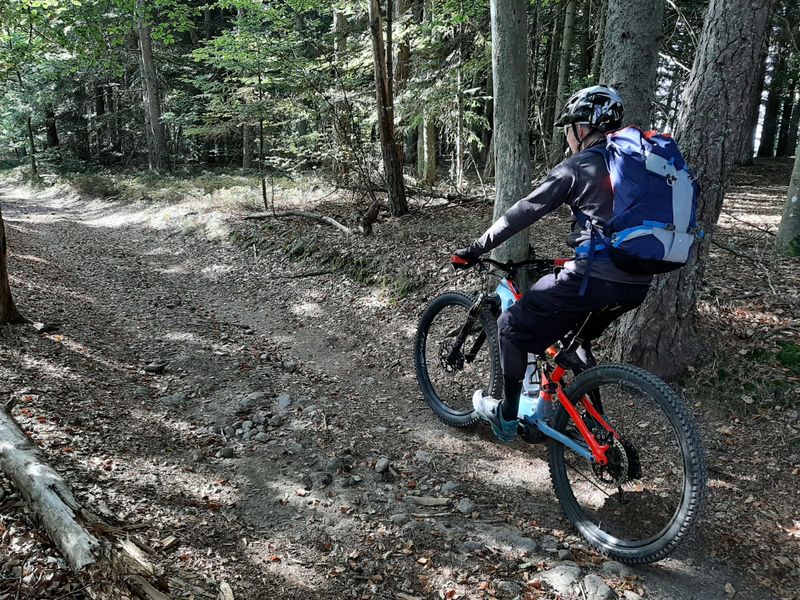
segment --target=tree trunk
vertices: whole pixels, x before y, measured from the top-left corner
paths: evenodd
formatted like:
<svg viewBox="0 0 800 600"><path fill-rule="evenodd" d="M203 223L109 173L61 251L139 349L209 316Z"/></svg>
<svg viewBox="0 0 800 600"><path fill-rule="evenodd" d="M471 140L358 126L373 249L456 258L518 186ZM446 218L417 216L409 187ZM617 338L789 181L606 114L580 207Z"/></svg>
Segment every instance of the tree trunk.
<svg viewBox="0 0 800 600"><path fill-rule="evenodd" d="M576 0L568 0L564 25L563 41L560 53L558 84L555 97L555 115L562 109L566 101L569 88L570 60L574 40L576 8ZM553 129L552 134L552 143L550 155L550 163L555 164L563 160L564 139L563 132L559 129Z"/></svg>
<svg viewBox="0 0 800 600"><path fill-rule="evenodd" d="M787 33L783 25L779 31L772 62L769 90L768 94L758 150L757 157L774 157L778 126L778 122L782 96L784 92L786 56L788 50L785 38Z"/></svg>
<svg viewBox="0 0 800 600"><path fill-rule="evenodd" d="M494 207L494 220L498 219L514 204L529 192L531 177L527 121L528 110L526 48L520 41L524 39L527 29L527 0L490 0L494 102L494 129L493 141L495 161L495 181L496 195ZM528 230L514 236L491 254L498 260L525 260L528 254Z"/></svg>
<svg viewBox="0 0 800 600"><path fill-rule="evenodd" d="M57 131L56 121L54 108L52 104L47 104L45 111L46 121L45 119L47 143L48 148L54 148L59 147L60 143Z"/></svg>
<svg viewBox="0 0 800 600"><path fill-rule="evenodd" d="M545 109L543 120L543 130L545 135L549 136L552 131L557 111L562 108L557 106L558 68L562 36L562 29L560 20L561 16L560 7L553 23L553 29L550 37L548 63L546 78Z"/></svg>
<svg viewBox="0 0 800 600"><path fill-rule="evenodd" d="M601 81L617 90L623 99L625 108L625 124L645 129L650 128L652 103L655 89L658 58L664 9L664 0L641 0L634 2L623 0L609 0Z"/></svg>
<svg viewBox="0 0 800 600"><path fill-rule="evenodd" d="M387 72L386 54L383 39L382 20L377 0L370 0L369 11L371 36L373 49L380 138L388 192L390 213L394 216L399 216L407 213L408 209L404 186L402 166L395 141L394 130L392 100L390 93L390 78Z"/></svg>
<svg viewBox="0 0 800 600"><path fill-rule="evenodd" d="M242 165L243 169L252 169L253 141L253 127L247 123L242 124L242 140L243 144Z"/></svg>
<svg viewBox="0 0 800 600"><path fill-rule="evenodd" d="M786 87L786 90L781 111L780 122L776 152L776 157L784 157L788 156L791 149L789 145L789 134L791 126L791 120L795 99L796 81L792 80Z"/></svg>
<svg viewBox="0 0 800 600"><path fill-rule="evenodd" d="M437 176L436 145L436 133L435 122L429 111L423 108L422 123L419 128L417 143L417 177L420 182L431 187L436 181ZM432 0L424 0L423 5L423 21L430 24L433 19L433 11Z"/></svg>
<svg viewBox="0 0 800 600"><path fill-rule="evenodd" d="M770 0L755 0L745 3L738 0L711 0L706 12L702 34L680 112L676 136L688 164L700 169L701 193L698 204L698 220L706 235L692 261L680 271L657 277L652 290L641 307L621 320L614 342L617 357L668 377L680 374L701 356L702 343L694 328L695 310L707 260L710 240L722 207L728 172L734 161L743 136L748 134L746 123L755 99L754 88L758 83L751 75L756 72L766 38Z"/></svg>
<svg viewBox="0 0 800 600"><path fill-rule="evenodd" d="M784 208L777 239L777 249L784 255L799 257L800 255L800 145L795 150L794 165L789 185L786 203Z"/></svg>
<svg viewBox="0 0 800 600"><path fill-rule="evenodd" d="M22 323L26 321L18 311L13 301L8 276L6 254L7 256L7 247L2 212L0 209L0 324L13 323Z"/></svg>
<svg viewBox="0 0 800 600"><path fill-rule="evenodd" d="M94 87L95 113L95 133L97 149L97 155L102 156L105 144L104 136L105 126L105 118L106 110L104 88L96 81Z"/></svg>
<svg viewBox="0 0 800 600"><path fill-rule="evenodd" d="M150 140L149 149L149 166L151 170L164 170L167 166L167 157L166 134L161 118L161 98L152 50L152 40L150 28L145 19L145 0L137 0L136 12L137 16L137 28L141 58L143 89L143 100L147 121L147 132Z"/></svg>
<svg viewBox="0 0 800 600"><path fill-rule="evenodd" d="M583 0L581 3L580 33L579 44L580 51L577 76L584 81L589 76L592 62L592 48L590 44L591 21L592 15L592 0Z"/></svg>
<svg viewBox="0 0 800 600"><path fill-rule="evenodd" d="M333 125L334 129L335 151L333 168L335 180L340 184L345 184L350 166L348 160L352 128L352 117L349 105L345 99L343 91L337 89L336 99L334 103ZM348 23L346 15L341 10L334 10L333 20L334 63L336 67L336 73L339 80L337 86L343 85L341 72L346 62L346 57L348 37Z"/></svg>
<svg viewBox="0 0 800 600"><path fill-rule="evenodd" d="M798 136L798 131L800 128L800 99L796 100L792 113L787 138L787 148L796 148L800 139Z"/></svg>
<svg viewBox="0 0 800 600"><path fill-rule="evenodd" d="M735 164L739 165L748 166L752 165L755 152L755 144L762 101L762 92L765 88L766 66L768 55L766 46L758 64L755 78L756 84L753 88L753 94L754 96L748 118L745 124L746 134L743 138Z"/></svg>
<svg viewBox="0 0 800 600"><path fill-rule="evenodd" d="M459 35L458 63L457 68L457 88L456 93L457 115L457 126L455 150L455 184L456 190L460 192L463 187L464 165L464 109L463 86L463 53L462 49L463 29L463 23L460 28Z"/></svg>
<svg viewBox="0 0 800 600"><path fill-rule="evenodd" d="M32 125L32 120L30 115L28 115L26 121L29 144L29 153L31 164L31 175L33 179L38 178L38 168L37 164L35 140Z"/></svg>
<svg viewBox="0 0 800 600"><path fill-rule="evenodd" d="M603 49L605 38L605 29L608 11L608 0L603 1L598 13L598 30L594 48L594 53L592 57L591 74L592 83L598 84L601 72L603 53Z"/></svg>

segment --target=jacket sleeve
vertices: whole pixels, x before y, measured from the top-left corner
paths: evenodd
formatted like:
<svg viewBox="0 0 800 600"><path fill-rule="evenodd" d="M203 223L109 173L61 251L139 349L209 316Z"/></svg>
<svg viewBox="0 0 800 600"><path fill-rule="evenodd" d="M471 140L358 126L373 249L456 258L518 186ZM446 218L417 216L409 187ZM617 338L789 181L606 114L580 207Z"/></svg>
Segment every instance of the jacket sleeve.
<svg viewBox="0 0 800 600"><path fill-rule="evenodd" d="M565 161L553 169L542 183L527 196L517 202L502 215L484 234L469 246L470 253L478 255L488 252L569 200L576 178L574 169L569 162Z"/></svg>

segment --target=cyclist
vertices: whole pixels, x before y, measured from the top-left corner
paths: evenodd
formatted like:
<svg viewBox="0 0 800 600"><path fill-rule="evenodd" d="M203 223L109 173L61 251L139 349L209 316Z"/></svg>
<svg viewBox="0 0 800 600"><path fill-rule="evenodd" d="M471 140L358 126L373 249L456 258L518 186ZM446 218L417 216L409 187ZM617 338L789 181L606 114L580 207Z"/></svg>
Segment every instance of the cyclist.
<svg viewBox="0 0 800 600"><path fill-rule="evenodd" d="M519 398L526 369L528 353L541 354L578 324L584 322L591 313L605 307L612 308L594 314L580 331L584 342L580 356L590 365L594 363L590 344L614 319L643 303L653 276L632 274L618 269L609 259L577 251L574 259L566 263L561 272L540 278L498 321L504 382L504 396L501 401L476 390L472 404L479 416L490 424L497 439L510 443L516 435ZM603 153L585 151L605 143L605 134L622 127L623 101L613 88L599 85L580 90L570 97L556 125L563 128L572 155L555 167L535 190L515 204L480 237L465 248L454 251L450 260L455 268L467 268L475 264L481 254L488 252L563 204L567 204L581 219L574 218L567 243L575 249L591 240L591 222L600 226L609 219L613 209L613 197L609 173ZM589 266L588 280L583 282Z"/></svg>

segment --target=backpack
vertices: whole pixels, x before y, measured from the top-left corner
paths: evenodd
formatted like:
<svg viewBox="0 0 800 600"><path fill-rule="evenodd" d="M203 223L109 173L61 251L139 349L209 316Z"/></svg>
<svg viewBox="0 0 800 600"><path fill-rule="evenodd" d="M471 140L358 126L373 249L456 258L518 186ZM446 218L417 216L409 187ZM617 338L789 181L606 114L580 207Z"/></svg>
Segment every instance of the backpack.
<svg viewBox="0 0 800 600"><path fill-rule="evenodd" d="M658 274L678 269L688 262L694 242L703 235L697 228L696 213L699 187L671 135L651 131L644 133L633 126L608 134L606 147L593 147L586 151L604 154L610 175L613 192L613 216L601 226L591 223L591 238L576 249L576 257L587 258L587 275L595 256L610 258L619 269L636 274ZM585 227L590 220L577 210L575 217Z"/></svg>

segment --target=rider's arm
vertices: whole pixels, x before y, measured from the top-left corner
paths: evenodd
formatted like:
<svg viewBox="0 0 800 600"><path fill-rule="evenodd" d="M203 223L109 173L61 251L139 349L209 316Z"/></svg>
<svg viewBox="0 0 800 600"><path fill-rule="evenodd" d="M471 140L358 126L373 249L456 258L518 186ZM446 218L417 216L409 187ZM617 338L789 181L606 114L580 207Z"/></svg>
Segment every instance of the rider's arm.
<svg viewBox="0 0 800 600"><path fill-rule="evenodd" d="M529 226L567 201L575 183L576 175L570 161L566 161L553 169L546 178L534 191L511 207L479 238L470 245L468 249L470 253L476 256L492 250L514 235Z"/></svg>

